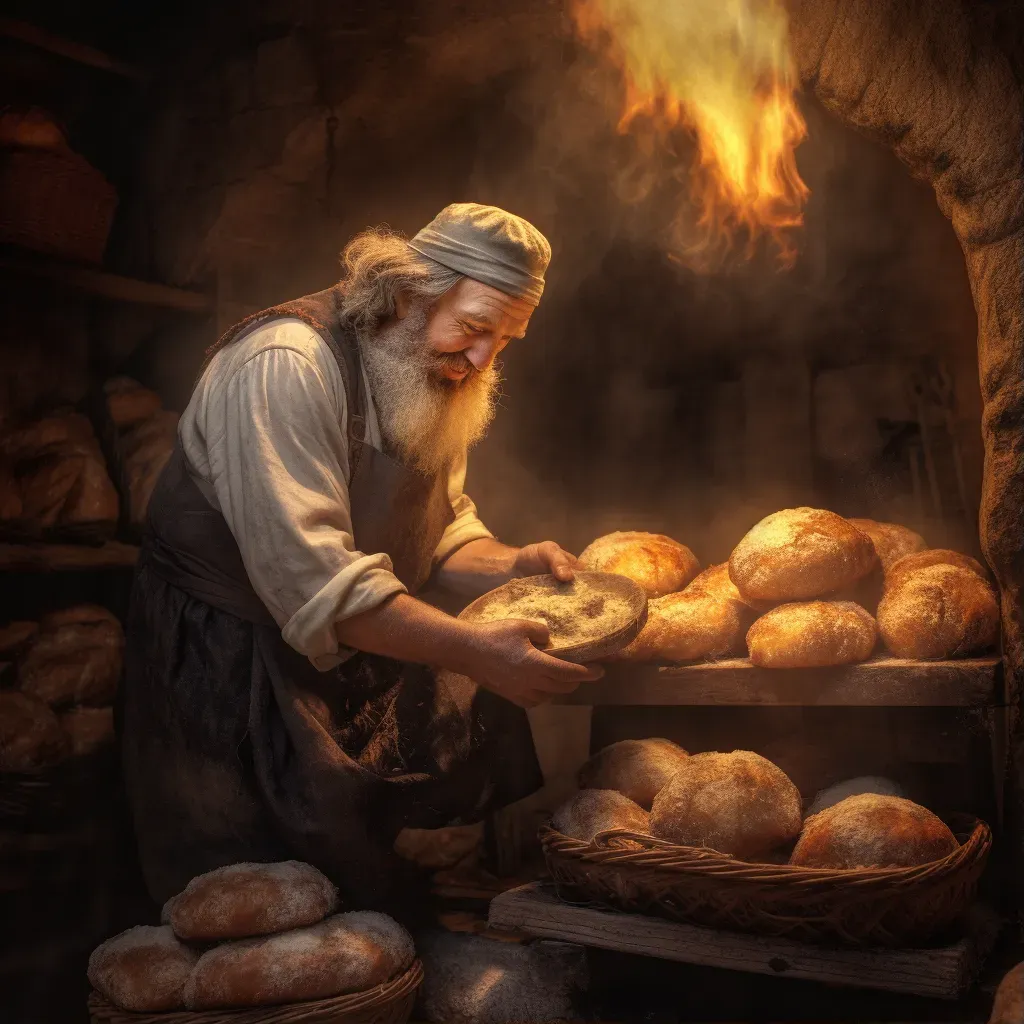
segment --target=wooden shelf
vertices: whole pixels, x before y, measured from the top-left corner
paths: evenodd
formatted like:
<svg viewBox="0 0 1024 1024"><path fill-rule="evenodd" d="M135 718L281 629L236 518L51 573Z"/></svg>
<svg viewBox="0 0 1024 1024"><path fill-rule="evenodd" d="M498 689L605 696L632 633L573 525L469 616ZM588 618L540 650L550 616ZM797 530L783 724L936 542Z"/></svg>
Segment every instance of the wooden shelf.
<svg viewBox="0 0 1024 1024"><path fill-rule="evenodd" d="M130 278L94 268L66 262L11 246L2 246L0 250L0 268L10 271L50 280L67 287L111 300L155 306L191 313L204 313L211 310L213 304L210 297L200 292Z"/></svg>
<svg viewBox="0 0 1024 1024"><path fill-rule="evenodd" d="M116 59L93 47L60 37L30 23L8 18L0 18L0 35L16 40L81 64L108 72L140 82L148 81L149 75L143 69Z"/></svg>
<svg viewBox="0 0 1024 1024"><path fill-rule="evenodd" d="M781 670L756 668L746 659L677 666L635 665L610 665L603 680L585 684L557 702L576 705L667 706L724 705L938 707L993 707L1005 704L1001 661L997 657L938 662L923 662L883 657L859 664L839 668Z"/></svg>
<svg viewBox="0 0 1024 1024"><path fill-rule="evenodd" d="M138 558L139 548L133 545L112 541L100 546L61 544L12 544L0 543L0 572L25 571L42 572L129 568L133 567Z"/></svg>

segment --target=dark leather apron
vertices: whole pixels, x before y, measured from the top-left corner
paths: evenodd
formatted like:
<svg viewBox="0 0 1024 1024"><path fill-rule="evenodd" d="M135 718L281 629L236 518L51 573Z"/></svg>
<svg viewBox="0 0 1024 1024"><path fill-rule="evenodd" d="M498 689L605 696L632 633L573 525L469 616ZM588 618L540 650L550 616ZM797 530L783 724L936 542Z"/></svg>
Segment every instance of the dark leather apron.
<svg viewBox="0 0 1024 1024"><path fill-rule="evenodd" d="M179 447L166 468L149 503L149 524L134 584L128 621L122 746L126 781L144 874L152 896L160 902L181 890L192 876L226 863L298 858L317 865L334 880L348 906L392 908L407 893L408 869L391 851L401 827L431 828L471 820L535 791L542 781L525 713L461 676L358 652L336 669L321 673L289 645L249 582L235 541L223 516L211 507L192 478ZM226 345L254 322L297 315L316 330L338 360L349 401L350 494L355 542L360 551L389 553L396 574L414 594L429 578L433 553L452 517L445 474L427 478L362 442L364 399L357 344L339 329L334 289L251 317L221 339Z"/></svg>

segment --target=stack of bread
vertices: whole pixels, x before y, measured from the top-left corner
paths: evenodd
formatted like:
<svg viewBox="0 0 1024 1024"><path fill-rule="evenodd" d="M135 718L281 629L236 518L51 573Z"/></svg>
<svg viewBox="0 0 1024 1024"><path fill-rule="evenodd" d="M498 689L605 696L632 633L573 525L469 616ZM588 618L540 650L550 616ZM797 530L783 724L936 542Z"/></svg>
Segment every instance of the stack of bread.
<svg viewBox="0 0 1024 1024"><path fill-rule="evenodd" d="M691 754L664 738L616 742L593 756L579 773L580 791L554 813L552 827L563 834L589 844L599 832L620 828L682 846L704 848L748 862L788 862L795 866L840 869L864 867L902 867L928 863L950 855L959 845L951 831L934 813L902 796L898 785L871 777L847 781L819 794L805 820L801 796L795 785L777 765L752 751L710 752Z"/></svg>
<svg viewBox="0 0 1024 1024"><path fill-rule="evenodd" d="M647 623L635 640L617 656L625 661L695 661L747 654L755 665L767 668L807 668L846 665L870 659L880 636L891 654L920 660L961 657L989 649L997 640L999 618L996 596L981 565L968 556L944 549L928 549L923 537L903 526L864 519L846 519L826 510L803 507L776 512L755 525L740 541L727 562L701 570L690 549L659 535L620 532L595 540L580 556L585 568L621 573L642 584L649 596Z"/></svg>
<svg viewBox="0 0 1024 1024"><path fill-rule="evenodd" d="M15 688L0 690L0 771L26 773L55 766L68 758L92 754L112 744L114 736L112 704L121 675L124 636L119 621L106 609L92 605L79 605L45 615L37 622L15 621L0 629L0 659L13 659Z"/></svg>
<svg viewBox="0 0 1024 1024"><path fill-rule="evenodd" d="M416 957L411 936L389 916L371 911L338 912L338 891L320 871L305 863L289 861L272 864L233 864L196 877L164 906L161 926L137 926L109 940L92 951L87 974L95 990L120 1009L138 1012L157 1012L185 1009L197 1011L278 1005L331 998L376 987L408 969Z"/></svg>
<svg viewBox="0 0 1024 1024"><path fill-rule="evenodd" d="M30 536L58 539L65 535L76 537L86 532L91 539L103 539L114 534L118 516L117 493L109 477L99 444L88 418L73 412L52 414L0 437L0 520L9 533L12 529Z"/></svg>
<svg viewBox="0 0 1024 1024"><path fill-rule="evenodd" d="M107 413L116 433L116 446L121 467L129 523L137 528L144 524L149 501L159 476L173 451L176 440L178 413L163 409L159 395L129 377L117 377L107 381L104 388Z"/></svg>

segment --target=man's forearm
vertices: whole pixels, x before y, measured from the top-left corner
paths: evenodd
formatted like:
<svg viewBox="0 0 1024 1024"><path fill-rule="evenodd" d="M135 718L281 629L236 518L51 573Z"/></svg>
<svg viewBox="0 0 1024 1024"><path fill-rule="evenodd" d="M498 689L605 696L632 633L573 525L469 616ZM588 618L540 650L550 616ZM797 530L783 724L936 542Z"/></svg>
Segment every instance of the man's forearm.
<svg viewBox="0 0 1024 1024"><path fill-rule="evenodd" d="M438 585L449 592L465 596L478 596L506 582L517 574L515 564L521 549L508 546L490 538L481 538L470 542L455 551L439 568L436 576Z"/></svg>

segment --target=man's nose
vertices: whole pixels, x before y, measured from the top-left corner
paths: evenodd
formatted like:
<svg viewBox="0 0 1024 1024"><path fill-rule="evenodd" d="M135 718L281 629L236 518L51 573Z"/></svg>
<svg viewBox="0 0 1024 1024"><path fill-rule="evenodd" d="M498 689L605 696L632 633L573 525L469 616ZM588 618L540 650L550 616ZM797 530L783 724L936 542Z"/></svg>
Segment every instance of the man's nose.
<svg viewBox="0 0 1024 1024"><path fill-rule="evenodd" d="M497 356L500 347L495 340L479 339L463 353L476 370L482 372L489 368Z"/></svg>

